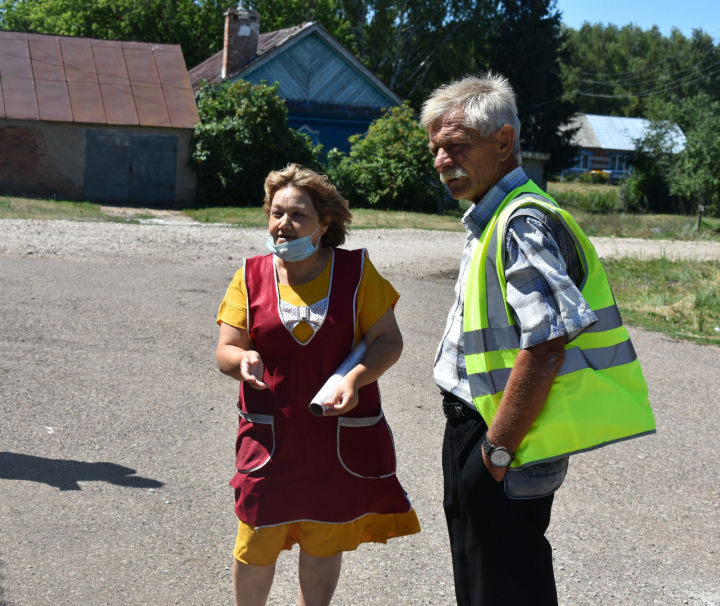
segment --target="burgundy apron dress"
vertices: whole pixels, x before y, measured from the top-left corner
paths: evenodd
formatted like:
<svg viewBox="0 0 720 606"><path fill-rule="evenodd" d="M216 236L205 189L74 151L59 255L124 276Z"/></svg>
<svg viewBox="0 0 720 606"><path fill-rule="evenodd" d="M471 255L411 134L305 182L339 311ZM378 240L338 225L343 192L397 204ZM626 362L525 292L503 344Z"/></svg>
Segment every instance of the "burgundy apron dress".
<svg viewBox="0 0 720 606"><path fill-rule="evenodd" d="M240 520L257 528L296 521L349 522L369 513L392 514L410 512L411 505L395 474L396 463L392 434L382 413L377 381L361 388L357 407L345 415L337 417L316 417L309 412L310 401L351 350L355 331L356 296L362 272L364 250L334 249L328 307L325 319L308 342L300 344L282 322L272 254L246 259L245 280L248 297L248 332L266 367L262 379L268 386L268 390L255 390L241 382L238 406L240 411L239 428L236 443L236 474L230 483L235 489L236 512Z"/></svg>

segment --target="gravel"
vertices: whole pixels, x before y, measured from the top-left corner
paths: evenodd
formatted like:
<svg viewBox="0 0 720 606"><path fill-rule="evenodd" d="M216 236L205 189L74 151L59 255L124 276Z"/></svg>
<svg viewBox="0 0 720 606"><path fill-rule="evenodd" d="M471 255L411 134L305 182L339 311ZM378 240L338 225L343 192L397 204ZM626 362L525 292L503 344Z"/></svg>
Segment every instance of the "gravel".
<svg viewBox="0 0 720 606"><path fill-rule="evenodd" d="M215 311L226 286L244 256L262 253L264 230L197 225L172 216L140 224L0 220L0 336L0 597L0 606L218 604L231 602L230 553L235 531L231 490L236 384L214 368ZM720 604L720 530L719 439L716 421L720 395L720 349L673 341L659 334L630 328L647 379L658 426L657 434L574 457L565 483L558 493L550 530L561 605ZM424 532L380 545L365 546L347 555L334 604L448 606L455 603L444 519L439 456L443 422L430 370L450 302L463 238L462 233L357 229L345 246L367 247L374 262L402 294L396 312L406 342L402 359L381 379L384 407L395 436L399 475L418 513ZM601 254L720 259L719 244L593 239ZM296 603L296 552L281 555L269 605Z"/></svg>
<svg viewBox="0 0 720 606"><path fill-rule="evenodd" d="M0 220L0 254L15 256L33 256L37 258L108 259L164 259L176 262L215 265L227 260L240 260L244 257L265 252L263 244L265 231L261 229L236 228L223 225L194 223L178 214L164 216L169 218L148 219L138 224L103 222L98 223L66 221ZM416 276L456 270L463 240L462 233L405 229L388 230L358 229L351 233L345 246L349 248L367 246L378 267L399 268ZM647 258L662 256L672 259L720 259L720 242L625 239L598 237L591 239L601 257L633 256Z"/></svg>

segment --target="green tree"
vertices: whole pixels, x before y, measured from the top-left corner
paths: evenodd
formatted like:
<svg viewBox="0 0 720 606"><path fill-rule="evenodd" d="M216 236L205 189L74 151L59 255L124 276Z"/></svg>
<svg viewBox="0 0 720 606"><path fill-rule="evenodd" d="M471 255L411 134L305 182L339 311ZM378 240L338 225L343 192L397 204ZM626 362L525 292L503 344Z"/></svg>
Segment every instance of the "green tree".
<svg viewBox="0 0 720 606"><path fill-rule="evenodd" d="M647 209L656 212L694 212L698 205L704 205L709 214L720 215L720 139L716 136L720 129L720 102L703 93L685 100L680 105L673 99L657 100L649 106L649 112L654 119L644 137L638 142L633 161L633 171L625 185L625 198L631 208ZM685 136L685 146L680 149L678 126Z"/></svg>
<svg viewBox="0 0 720 606"><path fill-rule="evenodd" d="M709 213L720 216L720 136L720 101L712 99L707 95L702 94L685 101L680 109L677 105L674 112L678 122L685 127L686 144L684 149L670 168L669 175L670 192L674 195L689 200L689 209L695 210L699 204L704 205Z"/></svg>
<svg viewBox="0 0 720 606"><path fill-rule="evenodd" d="M340 187L353 206L425 212L440 212L446 204L453 203L437 176L427 145L427 133L417 121L409 104L386 110L383 115L372 123L365 136L355 135L350 138L351 150L347 155L335 149L328 153L327 175Z"/></svg>
<svg viewBox="0 0 720 606"><path fill-rule="evenodd" d="M263 196L263 184L268 172L281 168L292 161L317 169L320 147L314 147L308 137L288 127L285 102L277 96L277 84L269 86L264 83L257 86L243 80L214 87L204 84L196 98L201 121L195 128L192 158L192 163L197 172L200 201L206 203L253 206L261 203Z"/></svg>
<svg viewBox="0 0 720 606"><path fill-rule="evenodd" d="M560 14L555 8L555 0L504 0L502 18L493 32L484 59L479 57L479 63L484 60L486 68L502 73L510 80L518 100L518 110L521 123L521 139L523 150L550 153L550 159L546 167L546 173L557 173L574 159L577 150L571 143L572 131L560 131L560 126L567 123L576 110L575 104L565 99L561 74L561 62L565 56L563 48L564 36L561 25Z"/></svg>
<svg viewBox="0 0 720 606"><path fill-rule="evenodd" d="M670 170L674 160L672 152L674 145L672 123L668 121L656 121L651 123L644 136L636 142L636 148L632 156L632 172L622 185L622 197L625 209L631 212L644 212L649 211L657 213L676 212L682 208L682 201L671 195L669 180Z"/></svg>
<svg viewBox="0 0 720 606"><path fill-rule="evenodd" d="M351 45L350 25L344 13L341 0L275 0L271 1L263 0L248 0L243 4L248 8L257 11L260 17L261 29L265 32L296 26L304 22L315 21L321 24L334 37L342 44L346 46Z"/></svg>
<svg viewBox="0 0 720 606"><path fill-rule="evenodd" d="M655 101L674 98L678 101L705 92L716 99L720 93L720 50L707 33L696 29L688 39L678 30L673 30L669 37L664 37L656 26L646 31L632 24L621 28L611 25L585 23L579 30L568 29L564 46L563 77L566 97L576 100L584 113L646 117Z"/></svg>

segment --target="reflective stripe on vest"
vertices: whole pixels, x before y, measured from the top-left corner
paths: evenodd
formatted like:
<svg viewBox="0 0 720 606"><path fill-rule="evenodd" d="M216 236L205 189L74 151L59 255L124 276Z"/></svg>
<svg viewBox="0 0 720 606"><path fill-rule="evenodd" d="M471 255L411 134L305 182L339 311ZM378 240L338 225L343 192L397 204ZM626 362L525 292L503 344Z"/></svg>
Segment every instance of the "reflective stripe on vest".
<svg viewBox="0 0 720 606"><path fill-rule="evenodd" d="M513 467L519 467L595 448L615 441L652 433L656 427L648 401L647 387L633 346L623 324L603 268L591 243L570 215L559 207L531 181L508 194L486 226L474 251L465 291L464 318L464 342L466 369L474 403L488 425L492 423L519 351L520 333L507 300L504 267L504 245L507 222L516 211L526 207L540 210L562 224L574 241L584 272L583 280L578 286L587 303L598 317L598 321L565 346L565 359L556 377L545 405L517 450Z"/></svg>

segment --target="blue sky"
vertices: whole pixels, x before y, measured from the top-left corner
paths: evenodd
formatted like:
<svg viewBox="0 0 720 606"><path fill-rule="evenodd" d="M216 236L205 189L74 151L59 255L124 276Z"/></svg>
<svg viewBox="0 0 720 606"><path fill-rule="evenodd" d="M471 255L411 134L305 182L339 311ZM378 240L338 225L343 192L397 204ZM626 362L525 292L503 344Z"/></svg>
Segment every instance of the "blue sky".
<svg viewBox="0 0 720 606"><path fill-rule="evenodd" d="M700 28L718 41L720 37L720 2L716 0L557 0L557 7L563 14L563 22L568 26L576 29L582 26L583 22L610 24L621 26L632 23L644 29L649 29L656 24L664 35L668 35L674 25L686 36L691 36L693 28Z"/></svg>

